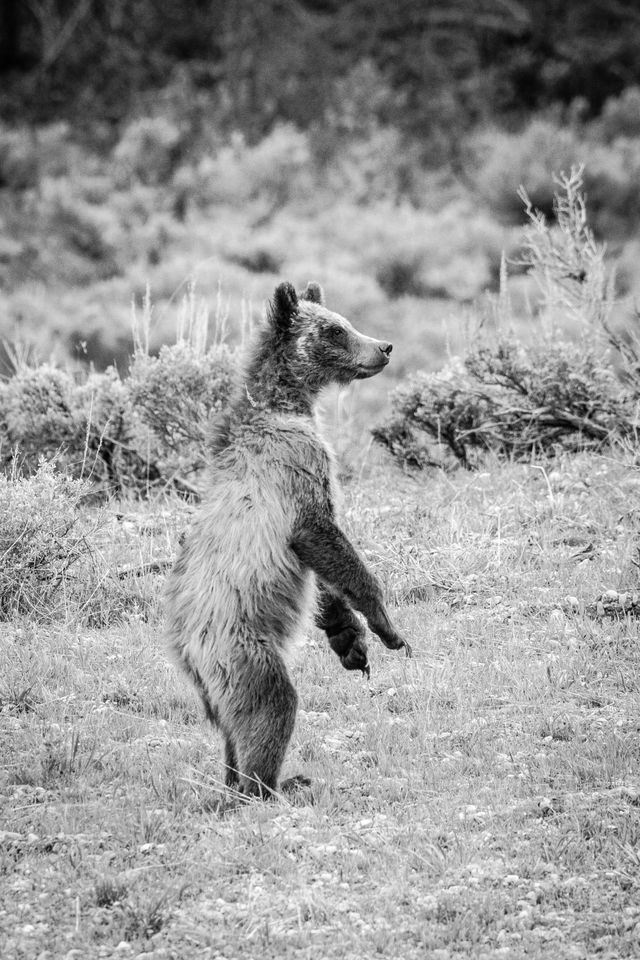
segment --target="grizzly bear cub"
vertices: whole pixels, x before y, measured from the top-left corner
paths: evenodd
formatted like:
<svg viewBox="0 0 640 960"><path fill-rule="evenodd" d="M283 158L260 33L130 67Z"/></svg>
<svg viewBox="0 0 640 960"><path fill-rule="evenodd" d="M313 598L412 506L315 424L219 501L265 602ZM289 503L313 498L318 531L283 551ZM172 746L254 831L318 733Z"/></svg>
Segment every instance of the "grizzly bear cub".
<svg viewBox="0 0 640 960"><path fill-rule="evenodd" d="M320 287L311 283L299 298L290 283L277 286L266 323L255 337L238 389L226 415L213 427L211 480L206 499L186 537L166 587L167 633L171 652L197 688L209 720L219 728L225 740L226 783L247 795L270 796L278 785L278 777L294 725L298 697L287 670L287 654L304 633L313 612L345 668L369 671L363 626L353 610L361 611L369 626L388 648L411 650L389 620L379 585L336 522L334 469L331 452L321 436L314 415L314 403L322 386L375 376L388 364L392 345L360 334L345 318L326 309ZM317 579L320 595L316 609L314 585Z"/></svg>

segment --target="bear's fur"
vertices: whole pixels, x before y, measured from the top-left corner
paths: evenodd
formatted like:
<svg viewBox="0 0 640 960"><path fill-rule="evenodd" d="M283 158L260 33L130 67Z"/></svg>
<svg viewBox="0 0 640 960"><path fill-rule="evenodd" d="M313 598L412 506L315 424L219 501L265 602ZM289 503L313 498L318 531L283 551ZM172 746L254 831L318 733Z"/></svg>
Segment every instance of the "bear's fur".
<svg viewBox="0 0 640 960"><path fill-rule="evenodd" d="M336 522L334 468L331 454L317 427L313 405L323 385L373 376L387 365L392 345L359 334L346 319L326 309L319 285L310 283L300 299L289 283L277 286L265 325L256 334L242 378L228 412L213 428L211 483L205 501L188 534L166 585L167 635L171 651L198 690L209 720L221 729L225 742L226 782L246 794L268 795L274 790L294 725L297 697L287 669L287 655L306 630L315 607L315 580L321 588L316 618L345 667L369 672L364 630L353 609L360 611L387 648L411 650L389 620L378 584Z"/></svg>

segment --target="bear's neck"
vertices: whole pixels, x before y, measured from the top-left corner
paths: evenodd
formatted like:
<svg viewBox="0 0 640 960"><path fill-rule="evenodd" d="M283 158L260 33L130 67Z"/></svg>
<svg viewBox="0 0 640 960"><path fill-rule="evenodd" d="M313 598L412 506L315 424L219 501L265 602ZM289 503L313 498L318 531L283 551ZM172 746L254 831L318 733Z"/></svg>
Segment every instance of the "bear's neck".
<svg viewBox="0 0 640 960"><path fill-rule="evenodd" d="M285 413L313 417L315 396L305 390L301 390L299 384L291 383L285 383L281 374L277 381L265 382L264 377L256 378L246 377L239 391L238 403L244 414L251 416L252 411L259 413L264 412Z"/></svg>
<svg viewBox="0 0 640 960"><path fill-rule="evenodd" d="M270 411L312 417L316 400L322 384L310 382L309 376L301 376L290 362L277 354L259 354L247 365L237 400L243 414L250 416L252 411L257 413Z"/></svg>

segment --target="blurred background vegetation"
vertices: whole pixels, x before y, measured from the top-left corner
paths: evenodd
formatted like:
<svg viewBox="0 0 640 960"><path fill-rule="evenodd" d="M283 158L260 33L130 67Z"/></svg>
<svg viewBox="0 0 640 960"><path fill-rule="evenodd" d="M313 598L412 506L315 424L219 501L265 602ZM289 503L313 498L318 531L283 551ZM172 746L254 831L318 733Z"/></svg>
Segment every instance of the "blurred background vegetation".
<svg viewBox="0 0 640 960"><path fill-rule="evenodd" d="M142 0L5 0L0 8L0 337L30 355L128 372L132 349L131 302L141 305L149 286L153 305L148 345L151 356L175 336L175 318L185 295L227 327L233 345L281 277L301 285L311 278L325 284L329 304L369 331L395 340L394 376L437 367L466 337L472 303L499 287L503 251L510 262L511 314L524 333L535 331L540 289L518 262L526 217L516 191L523 183L533 205L553 219L554 175L581 163L591 225L617 266L614 319L633 320L640 275L640 10L634 0L365 0ZM15 350L0 355L5 371L15 368ZM362 386L363 397L385 393L376 384Z"/></svg>
<svg viewBox="0 0 640 960"><path fill-rule="evenodd" d="M176 71L193 84L192 110L224 130L241 129L253 143L265 136L277 122L291 122L305 129L344 107L344 93L356 66L367 62L381 75L380 89L369 91L368 110L383 115L432 149L436 138L453 150L459 134L481 119L520 122L527 112L580 100L582 113L594 118L607 101L638 81L640 45L640 12L633 0L401 0L384 5L374 0L167 0L112 0L108 5L91 0L3 0L0 39L3 67L2 111L6 119L45 121L62 118L95 128L96 122L114 127L152 101Z"/></svg>

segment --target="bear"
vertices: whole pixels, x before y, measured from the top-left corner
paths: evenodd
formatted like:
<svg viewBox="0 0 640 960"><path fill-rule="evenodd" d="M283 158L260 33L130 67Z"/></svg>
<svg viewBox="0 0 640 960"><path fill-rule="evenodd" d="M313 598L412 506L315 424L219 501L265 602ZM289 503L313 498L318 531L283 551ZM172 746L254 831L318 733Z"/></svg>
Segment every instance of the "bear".
<svg viewBox="0 0 640 960"><path fill-rule="evenodd" d="M345 668L370 673L365 635L357 610L386 647L412 655L410 646L393 625L385 607L381 587L338 524L336 513L337 485L333 455L316 421L315 402L323 386L372 377L386 368L393 345L359 333L344 317L327 309L320 285L311 282L300 296L291 283L278 284L263 323L253 336L239 382L225 414L213 424L210 441L210 475L207 493L182 543L165 588L166 637L171 655L195 685L209 721L222 733L225 746L226 785L245 797L269 798L278 790L279 776L294 725L298 697L289 675L291 653L304 635L314 616ZM300 776L282 784L280 790L307 780Z"/></svg>

